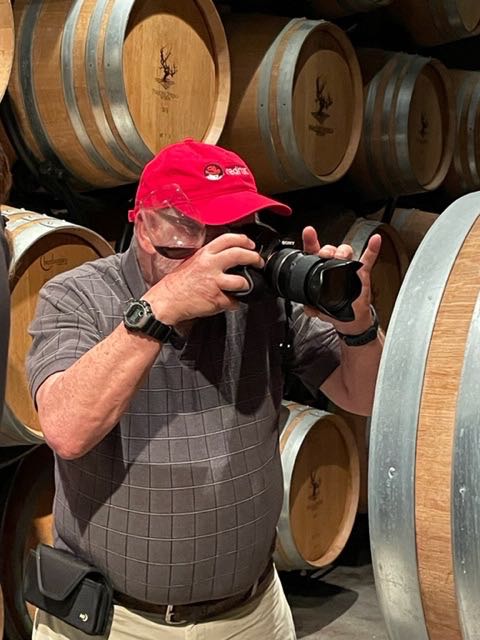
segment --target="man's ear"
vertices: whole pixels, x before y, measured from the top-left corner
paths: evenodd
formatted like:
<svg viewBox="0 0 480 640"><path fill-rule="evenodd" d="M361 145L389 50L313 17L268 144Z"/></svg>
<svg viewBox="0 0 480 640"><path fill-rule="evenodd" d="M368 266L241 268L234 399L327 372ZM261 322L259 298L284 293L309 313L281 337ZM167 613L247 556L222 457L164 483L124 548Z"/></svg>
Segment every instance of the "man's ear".
<svg viewBox="0 0 480 640"><path fill-rule="evenodd" d="M136 217L135 222L134 231L137 242L141 249L146 253L153 256L156 252L156 250L149 238L146 232L144 219L143 218L143 213L139 211Z"/></svg>

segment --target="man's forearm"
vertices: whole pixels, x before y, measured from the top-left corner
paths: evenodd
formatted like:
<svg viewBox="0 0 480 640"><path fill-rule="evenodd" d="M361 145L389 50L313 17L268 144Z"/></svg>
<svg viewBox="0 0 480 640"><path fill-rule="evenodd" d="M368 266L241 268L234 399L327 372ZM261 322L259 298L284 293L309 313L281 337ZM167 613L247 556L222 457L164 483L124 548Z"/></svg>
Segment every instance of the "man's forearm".
<svg viewBox="0 0 480 640"><path fill-rule="evenodd" d="M155 339L128 331L121 324L111 335L90 350L68 369L42 385L37 394L40 422L47 442L63 458L76 458L85 454L106 436L117 423L124 412L144 375L149 371L163 346Z"/></svg>
<svg viewBox="0 0 480 640"><path fill-rule="evenodd" d="M384 343L384 334L379 330L377 338L373 341L363 346L350 347L342 343L342 361L340 367L340 371L349 407L350 412L368 416L372 413L377 376Z"/></svg>
<svg viewBox="0 0 480 640"><path fill-rule="evenodd" d="M337 368L321 386L321 391L336 404L349 412L367 416L371 415L373 405L377 375L384 342L384 335L380 330L376 339L363 346L348 346L341 342L341 363Z"/></svg>

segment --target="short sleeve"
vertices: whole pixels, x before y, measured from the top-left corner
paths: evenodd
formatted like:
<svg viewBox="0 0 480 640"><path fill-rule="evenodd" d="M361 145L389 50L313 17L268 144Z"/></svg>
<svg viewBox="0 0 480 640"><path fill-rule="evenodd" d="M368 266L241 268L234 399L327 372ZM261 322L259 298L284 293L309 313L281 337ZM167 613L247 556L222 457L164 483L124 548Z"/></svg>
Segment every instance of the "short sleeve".
<svg viewBox="0 0 480 640"><path fill-rule="evenodd" d="M294 303L292 317L293 333L294 337L293 344L293 354L289 367L290 372L297 376L309 391L315 394L321 385L339 365L341 360L341 353L340 340L332 324L323 321L318 318L307 316L303 310L303 306Z"/></svg>
<svg viewBox="0 0 480 640"><path fill-rule="evenodd" d="M52 279L40 290L35 317L30 326L29 331L33 341L26 362L27 374L31 396L35 400L36 393L41 384L52 374L65 370L100 341L103 337L96 323L96 312L93 305L89 304L88 297L76 289L74 279Z"/></svg>

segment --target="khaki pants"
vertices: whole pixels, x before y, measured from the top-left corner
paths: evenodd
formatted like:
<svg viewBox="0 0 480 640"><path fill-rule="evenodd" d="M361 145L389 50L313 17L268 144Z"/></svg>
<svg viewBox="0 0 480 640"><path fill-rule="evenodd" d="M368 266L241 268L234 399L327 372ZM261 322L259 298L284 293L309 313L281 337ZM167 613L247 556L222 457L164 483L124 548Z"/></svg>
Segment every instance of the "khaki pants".
<svg viewBox="0 0 480 640"><path fill-rule="evenodd" d="M274 579L262 596L252 602L207 622L176 627L165 624L161 616L137 612L115 605L112 626L108 636L108 640L295 640L296 636L291 612L276 570ZM35 618L32 640L92 640L92 637L70 626L38 609Z"/></svg>

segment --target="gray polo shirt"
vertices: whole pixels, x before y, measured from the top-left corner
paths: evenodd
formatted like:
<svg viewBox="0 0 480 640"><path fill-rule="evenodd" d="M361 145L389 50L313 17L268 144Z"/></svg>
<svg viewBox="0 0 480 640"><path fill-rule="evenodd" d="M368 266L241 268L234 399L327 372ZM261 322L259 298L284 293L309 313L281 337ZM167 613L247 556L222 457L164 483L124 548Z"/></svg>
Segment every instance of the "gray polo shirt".
<svg viewBox="0 0 480 640"><path fill-rule="evenodd" d="M247 590L262 572L270 556L282 502L283 486L277 424L282 397L283 375L280 345L285 334L283 301L272 298L195 322L183 349L164 345L148 376L144 380L119 423L93 450L77 460L64 460L55 456L56 493L54 502L55 546L72 551L109 574L115 589L141 600L162 604L180 604L226 597ZM45 379L54 373L66 369L119 325L127 299L142 296L147 290L132 246L127 252L85 264L48 282L41 292L35 320L31 327L33 342L27 366L32 397ZM309 387L318 387L339 364L339 341L331 325L305 316L300 306L294 306L295 356L291 366Z"/></svg>

